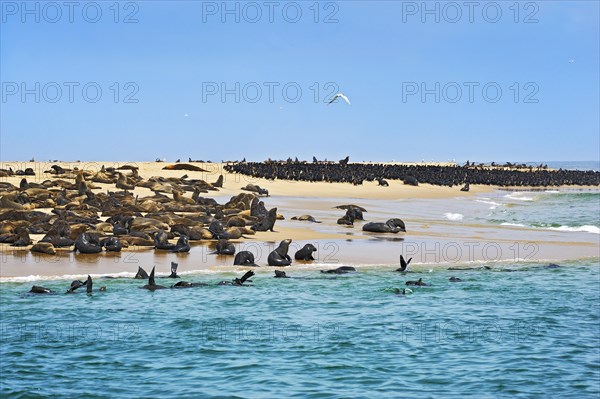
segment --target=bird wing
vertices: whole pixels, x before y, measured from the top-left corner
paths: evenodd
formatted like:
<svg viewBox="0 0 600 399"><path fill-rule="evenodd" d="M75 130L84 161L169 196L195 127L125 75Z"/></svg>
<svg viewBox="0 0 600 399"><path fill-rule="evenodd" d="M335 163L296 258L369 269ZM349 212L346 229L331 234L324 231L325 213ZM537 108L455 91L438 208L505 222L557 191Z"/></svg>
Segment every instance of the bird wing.
<svg viewBox="0 0 600 399"><path fill-rule="evenodd" d="M337 97L340 97L344 99L349 105L351 104L348 98L348 97L341 93L337 94Z"/></svg>
<svg viewBox="0 0 600 399"><path fill-rule="evenodd" d="M330 100L330 103L329 101L328 105L332 103L337 100L337 98L341 95L337 94Z"/></svg>

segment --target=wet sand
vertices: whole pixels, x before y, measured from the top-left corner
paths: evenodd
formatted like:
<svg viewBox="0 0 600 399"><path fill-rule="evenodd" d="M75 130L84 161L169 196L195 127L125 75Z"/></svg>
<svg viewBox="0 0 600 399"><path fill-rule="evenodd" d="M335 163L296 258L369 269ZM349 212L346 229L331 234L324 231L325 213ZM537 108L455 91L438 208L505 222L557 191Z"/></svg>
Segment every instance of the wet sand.
<svg viewBox="0 0 600 399"><path fill-rule="evenodd" d="M235 240L236 251L249 250L254 253L261 272L273 269L265 266L268 253L284 238L293 238L290 255L306 243L313 243L318 249L314 264L295 262L288 270L309 269L318 270L342 265L398 267L400 254L414 259L411 265L415 269L501 262L558 262L565 260L600 256L597 234L552 231L508 226L484 225L447 220L443 215L461 200L494 193L497 189L487 186L471 186L471 192L461 192L459 187L442 187L427 185L416 187L389 180L390 187L380 187L374 182L365 182L362 186L340 183L273 181L226 173L221 164L193 163L208 171L200 172L161 170L167 163L116 163L110 162L60 163L61 167L100 170L102 165L115 167L127 164L139 167L139 174L146 179L152 176L180 177L186 174L191 178L214 182L220 174L224 175L224 188L204 195L222 203L241 192L240 188L250 183L269 189L271 197L263 197L267 208L277 207L285 219L277 221L274 232L260 232L245 239ZM26 249L17 249L0 243L0 281L19 276L108 275L123 273L134 275L139 265L149 271L155 264L159 273L168 273L171 261L178 261L180 273L235 271L245 269L233 266L233 257L213 255L214 241L193 242L190 254L176 254L145 248L128 248L119 254L79 255L63 250L54 256L34 254ZM333 206L349 203L363 206L369 211L364 214L366 221L383 221L396 216L403 219L407 227L407 233L389 234L364 233L362 229L363 222L355 222L354 227L340 226L335 221L345 213ZM33 168L37 176L27 176L28 181L40 183L53 176L42 173L55 163L19 163L3 162L0 167L18 169ZM322 223L292 221L291 217L309 213ZM151 190L136 187L135 194L141 197L153 195ZM21 175L0 179L18 186ZM114 185L93 183L101 190L116 190ZM42 236L31 236L35 243Z"/></svg>

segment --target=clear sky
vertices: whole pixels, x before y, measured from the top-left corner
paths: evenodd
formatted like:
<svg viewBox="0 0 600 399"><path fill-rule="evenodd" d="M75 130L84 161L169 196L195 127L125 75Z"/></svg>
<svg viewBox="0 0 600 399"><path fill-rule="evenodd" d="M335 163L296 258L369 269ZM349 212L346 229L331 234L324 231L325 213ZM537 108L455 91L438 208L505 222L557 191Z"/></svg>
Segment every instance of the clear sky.
<svg viewBox="0 0 600 399"><path fill-rule="evenodd" d="M106 1L88 2L15 2L2 0L0 42L2 94L0 160L76 160L139 161L156 159L257 160L293 157L340 159L349 154L352 160L409 161L454 159L458 161L593 160L600 159L599 92L599 1L476 2L343 1L253 2L149 1L125 2ZM326 103L338 90L348 96L352 103Z"/></svg>

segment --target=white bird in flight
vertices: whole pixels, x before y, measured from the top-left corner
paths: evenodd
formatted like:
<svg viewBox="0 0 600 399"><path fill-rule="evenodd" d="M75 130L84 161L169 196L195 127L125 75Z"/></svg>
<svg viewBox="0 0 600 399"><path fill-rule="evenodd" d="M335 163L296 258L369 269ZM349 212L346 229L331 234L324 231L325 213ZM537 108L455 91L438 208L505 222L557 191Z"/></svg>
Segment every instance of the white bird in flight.
<svg viewBox="0 0 600 399"><path fill-rule="evenodd" d="M349 105L351 104L347 96L346 96L342 93L337 93L331 100L328 104L328 105L334 102L339 98L341 98L346 101Z"/></svg>

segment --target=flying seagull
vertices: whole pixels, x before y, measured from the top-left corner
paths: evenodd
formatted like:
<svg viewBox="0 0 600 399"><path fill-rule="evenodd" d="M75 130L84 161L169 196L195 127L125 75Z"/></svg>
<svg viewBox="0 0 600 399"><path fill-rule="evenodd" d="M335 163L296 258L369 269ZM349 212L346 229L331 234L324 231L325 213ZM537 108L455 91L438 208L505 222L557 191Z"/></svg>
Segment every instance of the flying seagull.
<svg viewBox="0 0 600 399"><path fill-rule="evenodd" d="M346 101L349 105L351 104L347 96L346 96L342 93L338 93L332 98L328 104L328 105L334 102L339 98L341 98Z"/></svg>

